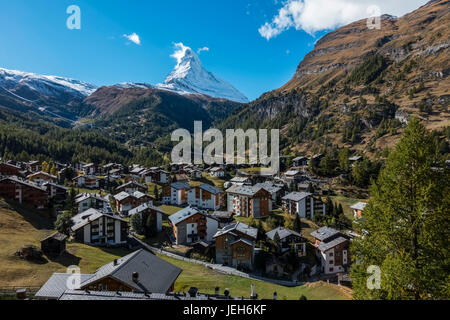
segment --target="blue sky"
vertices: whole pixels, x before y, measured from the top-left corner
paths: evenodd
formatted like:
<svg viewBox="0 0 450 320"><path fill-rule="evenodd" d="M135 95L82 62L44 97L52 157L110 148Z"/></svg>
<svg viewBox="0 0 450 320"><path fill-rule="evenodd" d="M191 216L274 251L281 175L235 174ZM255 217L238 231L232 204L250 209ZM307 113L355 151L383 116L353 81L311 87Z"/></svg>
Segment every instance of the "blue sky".
<svg viewBox="0 0 450 320"><path fill-rule="evenodd" d="M162 82L175 65L175 60L169 56L174 52L174 43L181 42L195 50L208 46L209 50L201 52L200 57L205 68L232 84L251 99L255 99L264 92L278 88L291 78L303 56L313 49L314 42L328 31L348 21L335 20L331 23L311 24L308 19L315 19L314 15L308 15L306 3L314 1L353 2L357 0L290 0L283 2L279 0L229 0L225 1L211 0L154 0L150 1L134 0L123 1L115 0L82 1L78 0L20 0L8 1L2 0L0 6L0 67L37 73L65 76L101 85L109 85L121 82L145 82L154 84ZM67 15L66 10L69 5L78 5L81 10L81 30L69 30L66 26ZM124 37L133 33L139 35L140 45L135 44ZM339 12L329 12L329 16L339 16ZM265 30L260 28L266 24Z"/></svg>

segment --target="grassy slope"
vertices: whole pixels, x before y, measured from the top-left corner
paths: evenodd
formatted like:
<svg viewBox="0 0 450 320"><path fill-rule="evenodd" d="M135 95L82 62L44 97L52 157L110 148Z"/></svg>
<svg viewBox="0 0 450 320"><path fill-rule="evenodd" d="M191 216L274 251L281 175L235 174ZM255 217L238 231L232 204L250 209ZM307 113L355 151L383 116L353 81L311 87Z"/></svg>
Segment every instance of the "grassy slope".
<svg viewBox="0 0 450 320"><path fill-rule="evenodd" d="M250 295L250 288L252 283L255 284L256 291L260 298L272 298L275 290L278 295L278 299L285 300L298 300L303 293L309 300L315 299L319 300L330 299L334 300L349 299L350 297L341 291L341 289L337 286L320 282L299 287L290 288L269 283L238 277L219 274L202 266L161 256L162 258L183 269L182 273L175 284L175 291L186 291L192 286L197 287L201 292L208 293L214 293L214 287L219 286L222 292L227 287L230 291L231 295L237 297Z"/></svg>

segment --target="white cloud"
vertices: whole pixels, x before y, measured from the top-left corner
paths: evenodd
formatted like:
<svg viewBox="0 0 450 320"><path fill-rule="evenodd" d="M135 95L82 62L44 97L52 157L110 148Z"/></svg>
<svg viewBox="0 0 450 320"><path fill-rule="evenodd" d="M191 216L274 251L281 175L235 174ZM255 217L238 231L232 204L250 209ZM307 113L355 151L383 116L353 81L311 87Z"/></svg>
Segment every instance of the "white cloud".
<svg viewBox="0 0 450 320"><path fill-rule="evenodd" d="M133 33L129 35L124 34L123 37L127 38L127 39L136 44L139 45L141 44L141 41L139 35L135 34L137 33Z"/></svg>
<svg viewBox="0 0 450 320"><path fill-rule="evenodd" d="M374 5L379 7L382 14L388 14L396 16L401 16L416 9L420 6L425 4L428 0L413 0L403 1L381 0L286 0L276 16L274 16L271 22L267 22L258 29L260 35L268 40L291 28L298 30L303 30L313 36L316 31L333 29L351 22L371 16L370 7Z"/></svg>
<svg viewBox="0 0 450 320"><path fill-rule="evenodd" d="M204 51L208 51L211 50L207 47L202 47L204 48L199 48L197 51L198 55L199 54Z"/></svg>
<svg viewBox="0 0 450 320"><path fill-rule="evenodd" d="M175 52L171 55L171 57L176 59L178 64L182 61L180 60L185 56L186 50L191 50L191 48L187 46L184 46L183 43L179 42L181 43L176 43L174 44L175 48Z"/></svg>

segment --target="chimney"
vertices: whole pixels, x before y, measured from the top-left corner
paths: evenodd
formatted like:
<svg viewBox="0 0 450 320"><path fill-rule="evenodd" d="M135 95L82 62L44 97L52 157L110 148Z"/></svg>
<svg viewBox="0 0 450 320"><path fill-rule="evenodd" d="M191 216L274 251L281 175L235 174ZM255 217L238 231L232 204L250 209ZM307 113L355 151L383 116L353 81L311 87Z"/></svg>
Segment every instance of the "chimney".
<svg viewBox="0 0 450 320"><path fill-rule="evenodd" d="M273 300L277 300L277 293L276 290L273 294Z"/></svg>
<svg viewBox="0 0 450 320"><path fill-rule="evenodd" d="M220 287L215 287L215 295L218 296L220 295Z"/></svg>
<svg viewBox="0 0 450 320"><path fill-rule="evenodd" d="M118 260L116 259L114 259L113 264L115 266L119 265L118 264Z"/></svg>
<svg viewBox="0 0 450 320"><path fill-rule="evenodd" d="M133 282L138 283L139 279L139 273L137 272L133 272L132 277Z"/></svg>
<svg viewBox="0 0 450 320"><path fill-rule="evenodd" d="M229 294L230 293L228 287L226 290L225 288L224 295L228 300Z"/></svg>

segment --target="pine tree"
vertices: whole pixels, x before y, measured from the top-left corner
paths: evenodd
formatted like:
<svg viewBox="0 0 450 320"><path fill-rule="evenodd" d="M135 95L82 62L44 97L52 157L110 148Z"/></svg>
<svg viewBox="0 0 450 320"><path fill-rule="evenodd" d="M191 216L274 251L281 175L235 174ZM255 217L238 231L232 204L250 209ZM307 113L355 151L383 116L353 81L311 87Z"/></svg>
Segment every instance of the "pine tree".
<svg viewBox="0 0 450 320"><path fill-rule="evenodd" d="M376 182L371 185L370 192L371 198L364 211L365 218L357 230L360 234L364 233L364 237L354 238L351 249L353 263L351 271L355 298L360 299L449 299L450 276L448 272L450 264L449 240L448 231L450 227L450 173L436 151L436 146L430 134L418 120L412 119L395 149L388 157L385 168L381 172ZM370 290L367 285L368 277L367 268L373 265L379 267L381 272L381 289Z"/></svg>
<svg viewBox="0 0 450 320"><path fill-rule="evenodd" d="M154 189L153 193L154 192L155 201L159 201L159 193L157 185L155 183Z"/></svg>
<svg viewBox="0 0 450 320"><path fill-rule="evenodd" d="M295 216L293 226L293 231L295 231L301 234L302 228L301 224L301 220L298 214L295 214Z"/></svg>

